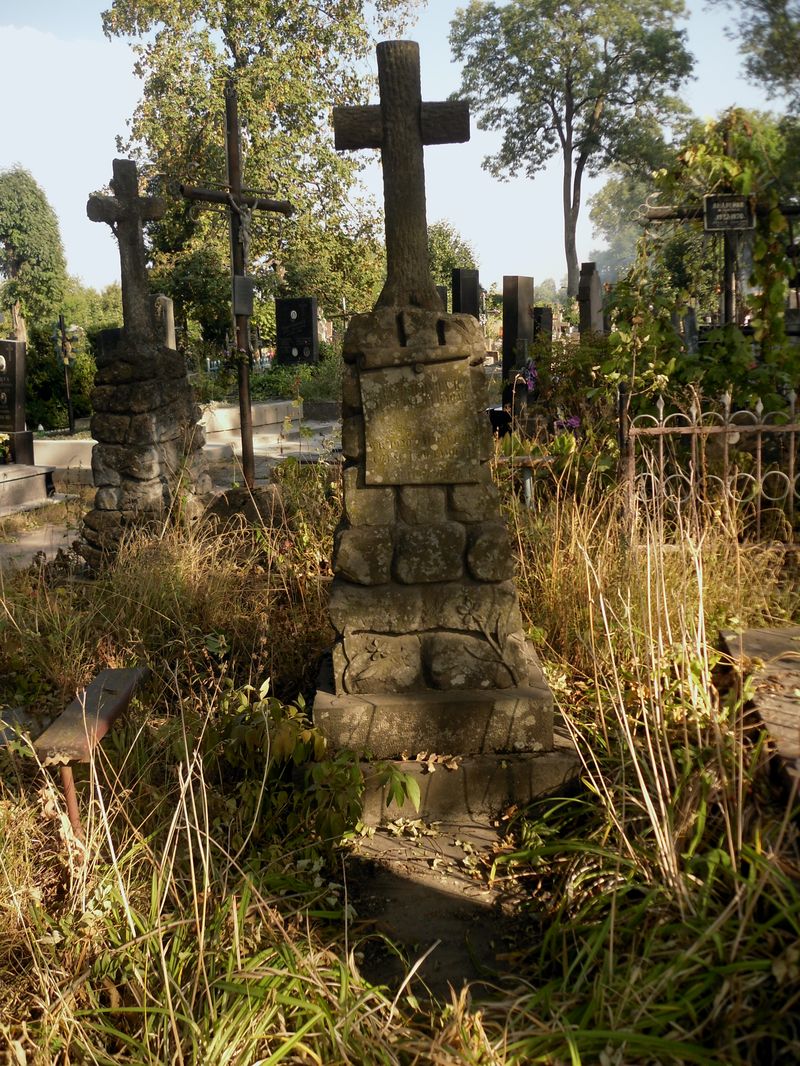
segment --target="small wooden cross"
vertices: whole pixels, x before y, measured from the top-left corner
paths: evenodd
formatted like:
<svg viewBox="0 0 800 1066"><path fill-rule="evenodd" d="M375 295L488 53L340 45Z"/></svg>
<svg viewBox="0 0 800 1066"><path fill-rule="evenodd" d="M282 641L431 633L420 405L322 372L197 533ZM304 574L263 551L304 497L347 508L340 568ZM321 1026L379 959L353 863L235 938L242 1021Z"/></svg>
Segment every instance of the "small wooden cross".
<svg viewBox="0 0 800 1066"><path fill-rule="evenodd" d="M333 113L336 150L380 148L382 153L387 261L387 279L376 306L414 306L440 312L441 301L430 274L427 239L423 145L469 141L469 110L467 102L423 103L421 97L419 45L410 41L387 41L376 46L381 104L357 107L335 107Z"/></svg>
<svg viewBox="0 0 800 1066"><path fill-rule="evenodd" d="M131 335L138 335L154 341L156 333L148 282L143 234L143 222L160 219L166 211L164 200L158 197L143 197L139 195L138 178L136 164L130 160L115 159L112 164L113 176L110 185L114 196L91 195L87 203L87 214L90 220L109 224L118 240L121 265L121 281L124 324Z"/></svg>

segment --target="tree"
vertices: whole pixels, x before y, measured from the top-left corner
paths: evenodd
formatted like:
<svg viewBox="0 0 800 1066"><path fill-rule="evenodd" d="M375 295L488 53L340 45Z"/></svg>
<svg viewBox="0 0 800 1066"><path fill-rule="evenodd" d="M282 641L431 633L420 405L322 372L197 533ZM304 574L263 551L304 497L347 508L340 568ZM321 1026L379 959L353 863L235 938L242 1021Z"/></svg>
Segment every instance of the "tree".
<svg viewBox="0 0 800 1066"><path fill-rule="evenodd" d="M431 276L436 285L450 286L454 269L477 269L477 262L475 252L471 245L459 235L454 226L447 220L439 220L428 226L428 250Z"/></svg>
<svg viewBox="0 0 800 1066"><path fill-rule="evenodd" d="M456 59L464 63L461 92L478 112L480 128L504 133L499 151L484 164L496 177L510 177L521 171L532 177L556 154L561 153L564 238L570 296L578 293L579 267L575 233L581 206L583 177L620 161L648 158L661 136L661 127L684 109L674 95L691 70L693 61L685 46L685 32L675 28L675 20L684 13L684 0L514 0L503 6L489 0L473 0L451 23L450 41Z"/></svg>
<svg viewBox="0 0 800 1066"><path fill-rule="evenodd" d="M295 215L288 221L256 210L249 221L248 272L255 277L258 296L291 295L294 281L304 289L310 272L318 282L321 262L329 273L318 295L325 308L337 310L344 295L352 308L366 302L373 285L372 269L360 274L359 262L374 260L375 213L355 207L348 196L361 163L355 156L336 153L330 131L331 105L365 102L367 91L361 63L372 45L371 31L397 27L418 0L331 0L323 5L309 0L116 0L103 15L105 34L133 39L137 70L143 80L143 97L133 116L128 151L139 156L145 176L171 194L166 218L151 227L153 258L160 285L189 305L175 310L207 322L210 333L223 332L229 313L220 306L219 293L230 286L227 211L204 210L173 195L179 182L205 186L223 183L226 171L224 140L224 86L231 79L238 93L245 184L294 203ZM202 261L206 284L198 285L197 264ZM368 249L364 257L356 251L362 236ZM371 23L367 10L373 10L377 23ZM174 284L166 276L174 270Z"/></svg>
<svg viewBox="0 0 800 1066"><path fill-rule="evenodd" d="M753 80L763 83L772 94L787 94L795 108L800 104L800 3L796 0L710 0L713 3L737 10L740 16L735 22L735 29L729 29L729 36L740 38L740 49L745 58L745 70Z"/></svg>
<svg viewBox="0 0 800 1066"><path fill-rule="evenodd" d="M66 278L66 267L57 219L43 191L28 171L17 167L0 172L0 274L7 279L2 289L2 304L11 311L12 330L17 340L27 341L28 321L52 315L62 296Z"/></svg>

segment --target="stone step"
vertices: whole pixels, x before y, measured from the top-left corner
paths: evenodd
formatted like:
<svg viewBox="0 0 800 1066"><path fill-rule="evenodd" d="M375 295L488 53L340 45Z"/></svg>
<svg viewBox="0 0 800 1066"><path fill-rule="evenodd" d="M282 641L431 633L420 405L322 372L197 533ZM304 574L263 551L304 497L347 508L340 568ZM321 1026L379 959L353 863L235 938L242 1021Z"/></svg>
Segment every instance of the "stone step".
<svg viewBox="0 0 800 1066"><path fill-rule="evenodd" d="M0 515L13 513L21 509L43 503L54 494L53 467L24 465L20 464L7 464L0 467Z"/></svg>

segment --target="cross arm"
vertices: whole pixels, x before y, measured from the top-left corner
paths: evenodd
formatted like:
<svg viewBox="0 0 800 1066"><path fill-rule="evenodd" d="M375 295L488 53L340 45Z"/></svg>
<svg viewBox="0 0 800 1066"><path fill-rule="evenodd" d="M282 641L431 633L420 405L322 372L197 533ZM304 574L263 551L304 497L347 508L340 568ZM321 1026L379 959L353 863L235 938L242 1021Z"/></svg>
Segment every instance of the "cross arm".
<svg viewBox="0 0 800 1066"><path fill-rule="evenodd" d="M126 207L115 198L98 194L92 194L87 201L87 217L94 222L104 222L112 224L117 222L126 215ZM164 216L166 209L165 201L159 197L139 199L139 210L140 218L144 221L152 221L160 219Z"/></svg>
<svg viewBox="0 0 800 1066"><path fill-rule="evenodd" d="M446 102L423 103L421 110L422 144L429 145L467 142L470 138L470 123L469 106L466 101L450 101Z"/></svg>
<svg viewBox="0 0 800 1066"><path fill-rule="evenodd" d="M336 150L340 151L367 148L380 148L383 142L381 105L366 105L364 106L338 106L333 108L333 120Z"/></svg>
<svg viewBox="0 0 800 1066"><path fill-rule="evenodd" d="M354 107L333 107L333 120L335 139L335 148L340 151L383 147L382 117L380 104ZM424 145L462 143L470 140L469 106L466 101L447 101L449 102L421 103L421 138Z"/></svg>
<svg viewBox="0 0 800 1066"><path fill-rule="evenodd" d="M260 195L237 193L233 199L236 204L289 216L293 213L294 209L293 205L287 201L271 199ZM229 193L217 190L204 189L182 184L178 187L182 196L191 201L230 206L232 197Z"/></svg>

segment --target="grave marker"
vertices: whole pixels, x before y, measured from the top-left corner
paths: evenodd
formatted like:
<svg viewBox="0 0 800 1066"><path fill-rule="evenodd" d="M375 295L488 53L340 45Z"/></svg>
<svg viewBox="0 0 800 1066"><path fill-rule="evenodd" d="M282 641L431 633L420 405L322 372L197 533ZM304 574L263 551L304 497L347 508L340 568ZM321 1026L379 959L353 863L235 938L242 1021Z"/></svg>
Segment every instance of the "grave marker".
<svg viewBox="0 0 800 1066"><path fill-rule="evenodd" d="M139 196L136 164L128 160L113 160L112 197L92 195L86 203L89 219L108 223L114 231L119 244L124 328L102 331L96 357L97 364L91 425L96 444L91 455L95 490L94 508L84 517L82 555L95 568L112 558L128 528L160 525L171 511L189 518L203 506L200 498L212 488L203 457L204 433L188 380L183 355L163 344L169 333L158 323L146 269L142 221L161 217L165 205L159 200Z"/></svg>
<svg viewBox="0 0 800 1066"><path fill-rule="evenodd" d="M194 188L187 185L180 185L181 194L189 200L209 204L222 204L228 208L231 243L232 305L238 354L237 369L242 450L242 467L244 482L252 490L255 480L255 465L252 435L253 431L249 373L249 363L251 351L249 320L253 310L253 282L246 278L247 253L250 237L250 217L255 209L289 215L294 211L290 202L271 199L266 194L246 192L242 186L241 135L238 116L238 99L234 83L229 80L225 90L227 173L227 186L225 190Z"/></svg>
<svg viewBox="0 0 800 1066"><path fill-rule="evenodd" d="M317 692L313 718L332 744L389 758L420 750L469 753L546 751L553 748L552 699L524 634L513 577L513 559L489 465L492 450L488 423L483 334L473 315L442 312L428 268L421 145L446 140L444 129L430 137L431 105L420 105L418 46L406 41L378 45L381 106L357 110L358 124L347 109L334 109L338 147L383 146L387 228L387 280L374 313L352 317L345 337L343 394L344 516L336 535L330 613L336 634L331 677ZM442 119L450 137L462 138L469 119L447 108ZM406 182L413 185L413 195L398 195ZM403 129L395 143L394 121Z"/></svg>
<svg viewBox="0 0 800 1066"><path fill-rule="evenodd" d="M578 295L579 311L579 330L581 335L602 334L604 330L602 286L599 273L594 262L581 263Z"/></svg>
<svg viewBox="0 0 800 1066"><path fill-rule="evenodd" d="M513 378L515 370L524 364L528 355L528 350L534 338L534 278L525 276L503 276L503 339L502 348L503 380L507 382Z"/></svg>
<svg viewBox="0 0 800 1066"><path fill-rule="evenodd" d="M534 339L551 340L553 336L554 318L552 306L536 306L534 309Z"/></svg>
<svg viewBox="0 0 800 1066"><path fill-rule="evenodd" d="M477 269L460 268L452 270L453 312L469 314L480 320L481 309L479 273Z"/></svg>
<svg viewBox="0 0 800 1066"><path fill-rule="evenodd" d="M32 432L26 431L25 412L25 382L26 374L25 365L26 347L24 342L12 340L1 340L0 345L0 433L8 435L12 461L17 464L33 465L33 443Z"/></svg>
<svg viewBox="0 0 800 1066"><path fill-rule="evenodd" d="M275 363L293 365L317 363L319 359L318 311L317 298L297 298L283 299L277 298L275 302L276 316L276 336Z"/></svg>

